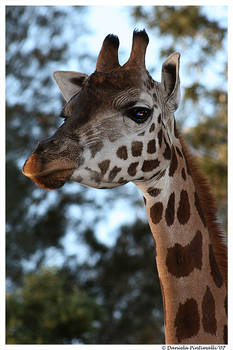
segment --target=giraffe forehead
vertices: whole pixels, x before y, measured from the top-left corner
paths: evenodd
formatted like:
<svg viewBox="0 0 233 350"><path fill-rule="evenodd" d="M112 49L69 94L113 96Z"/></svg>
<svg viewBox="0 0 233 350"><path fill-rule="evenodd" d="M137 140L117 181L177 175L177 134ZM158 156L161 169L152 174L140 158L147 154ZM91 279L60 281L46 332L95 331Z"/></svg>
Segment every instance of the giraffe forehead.
<svg viewBox="0 0 233 350"><path fill-rule="evenodd" d="M87 80L84 85L85 87L97 89L100 87L103 90L111 91L111 89L120 91L126 90L131 87L135 87L140 88L142 82L147 76L144 71L140 70L127 70L120 68L113 71L107 73L101 72L95 72L89 76Z"/></svg>
<svg viewBox="0 0 233 350"><path fill-rule="evenodd" d="M89 77L85 83L83 89L87 95L95 96L99 101L103 101L105 105L113 105L113 107L120 107L124 100L136 100L143 94L145 95L148 90L142 83L146 81L150 78L152 81L152 77L148 77L148 72L143 70L127 70L120 68L108 73L96 72L89 76Z"/></svg>
<svg viewBox="0 0 233 350"><path fill-rule="evenodd" d="M99 108L102 110L107 107L112 106L116 107L117 105L115 102L118 100L119 103L125 99L135 99L139 96L141 89L141 82L143 75L140 71L129 71L118 69L109 73L97 72L97 71L90 75L77 95L73 96L63 109L64 114L70 115L74 112L83 110L89 112L90 109L95 110Z"/></svg>
<svg viewBox="0 0 233 350"><path fill-rule="evenodd" d="M129 108L135 104L151 107L153 106L153 99L148 92L141 88L139 78L140 80L142 75L139 71L134 75L121 71L116 74L116 72L112 72L114 80L108 73L102 73L96 72L91 75L79 93L69 101L63 110L64 115L72 116L72 118L68 118L67 123L67 128L69 128L72 123L72 129L75 129L87 123L97 116L102 119L107 117L109 110L110 114ZM118 75L120 75L121 79L120 81L116 80Z"/></svg>

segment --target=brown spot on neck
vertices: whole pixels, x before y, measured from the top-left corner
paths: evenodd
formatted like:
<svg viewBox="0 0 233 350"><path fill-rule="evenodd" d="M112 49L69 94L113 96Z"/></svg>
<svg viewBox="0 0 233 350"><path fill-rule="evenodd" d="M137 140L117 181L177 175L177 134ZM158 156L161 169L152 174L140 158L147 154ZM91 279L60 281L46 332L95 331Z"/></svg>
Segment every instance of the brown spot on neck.
<svg viewBox="0 0 233 350"><path fill-rule="evenodd" d="M176 336L178 340L179 344L180 343L191 337L192 337L198 334L200 327L200 315L199 315L197 302L192 298L191 299L187 299L187 301L183 304L180 303L179 306L177 314L175 320L174 325L176 329Z"/></svg>
<svg viewBox="0 0 233 350"><path fill-rule="evenodd" d="M175 194L174 192L170 195L167 206L165 213L165 217L167 225L170 226L173 224L175 215Z"/></svg>
<svg viewBox="0 0 233 350"><path fill-rule="evenodd" d="M200 202L197 192L194 193L195 200L195 204L197 211L204 226L206 227L206 222L202 208Z"/></svg>
<svg viewBox="0 0 233 350"><path fill-rule="evenodd" d="M202 235L200 231L197 231L196 235L190 243L185 246L181 246L180 244L176 243L174 247L168 248L166 260L166 265L169 273L178 278L188 276L195 268L201 270L202 264Z"/></svg>
<svg viewBox="0 0 233 350"><path fill-rule="evenodd" d="M164 136L164 141L166 146L165 150L163 154L164 158L169 160L170 158L171 160L171 149L167 141L166 142L166 138Z"/></svg>
<svg viewBox="0 0 233 350"><path fill-rule="evenodd" d="M186 169L182 168L182 177L185 181L186 179L186 175L185 170Z"/></svg>
<svg viewBox="0 0 233 350"><path fill-rule="evenodd" d="M150 154L152 154L156 152L156 146L155 139L153 139L149 141L147 145L147 152Z"/></svg>
<svg viewBox="0 0 233 350"><path fill-rule="evenodd" d="M215 303L214 298L211 292L209 287L207 286L205 294L203 298L202 305L202 321L203 327L205 331L206 332L211 334L216 335L217 325L217 323L215 315Z"/></svg>
<svg viewBox="0 0 233 350"><path fill-rule="evenodd" d="M179 205L177 212L177 217L180 223L181 224L183 225L187 223L190 217L190 206L189 202L188 193L184 190L182 190L180 194L180 198Z"/></svg>
<svg viewBox="0 0 233 350"><path fill-rule="evenodd" d="M158 224L161 221L163 212L163 204L160 202L158 202L154 204L150 209L150 217L152 221L154 224Z"/></svg>
<svg viewBox="0 0 233 350"><path fill-rule="evenodd" d="M215 285L219 288L221 288L223 283L223 281L222 276L215 258L212 245L209 245L209 258L211 270L211 274L215 283Z"/></svg>
<svg viewBox="0 0 233 350"><path fill-rule="evenodd" d="M158 136L159 146L161 149L162 141L162 137L163 133L161 128L159 132L158 131Z"/></svg>
<svg viewBox="0 0 233 350"><path fill-rule="evenodd" d="M178 162L175 149L173 145L172 147L172 154L171 161L169 169L169 176L171 176L171 178L174 174L178 166Z"/></svg>
<svg viewBox="0 0 233 350"><path fill-rule="evenodd" d="M143 172L148 172L153 170L159 166L160 162L159 163L158 159L154 159L156 160L146 160L143 162L142 169Z"/></svg>

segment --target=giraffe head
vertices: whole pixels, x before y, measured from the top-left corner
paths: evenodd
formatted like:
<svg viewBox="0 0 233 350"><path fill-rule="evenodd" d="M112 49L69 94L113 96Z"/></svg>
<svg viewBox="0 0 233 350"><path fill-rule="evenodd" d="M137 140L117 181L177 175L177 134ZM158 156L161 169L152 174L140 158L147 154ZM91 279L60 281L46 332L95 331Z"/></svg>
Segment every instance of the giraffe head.
<svg viewBox="0 0 233 350"><path fill-rule="evenodd" d="M132 48L129 60L121 67L118 61L118 55L119 39L113 35L108 35L104 41L98 57L95 72L89 76L80 73L59 71L54 73L54 77L66 101L62 114L64 122L52 136L39 142L32 154L24 164L23 173L34 181L39 186L46 189L53 189L61 187L68 180L75 181L91 187L102 188L112 188L126 183L130 181L141 182L158 177L165 171L171 158L171 148L174 143L173 140L176 136L173 113L177 109L179 100L179 54L175 53L169 56L162 66L162 78L160 83L153 80L146 69L145 64L145 54L149 39L145 31L134 31Z"/></svg>

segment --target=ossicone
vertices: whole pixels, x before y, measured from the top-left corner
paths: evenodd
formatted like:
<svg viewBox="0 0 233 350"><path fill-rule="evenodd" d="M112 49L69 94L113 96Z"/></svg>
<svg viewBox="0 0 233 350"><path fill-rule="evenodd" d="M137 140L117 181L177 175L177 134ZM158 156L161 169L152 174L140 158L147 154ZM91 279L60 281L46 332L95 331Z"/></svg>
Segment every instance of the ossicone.
<svg viewBox="0 0 233 350"><path fill-rule="evenodd" d="M109 72L115 69L120 67L118 59L119 40L117 36L112 34L108 34L110 35L107 35L103 42L102 47L98 56L96 67L97 72Z"/></svg>
<svg viewBox="0 0 233 350"><path fill-rule="evenodd" d="M133 39L130 57L126 64L124 66L125 69L135 66L142 68L145 67L145 59L146 49L148 45L149 41L149 38L144 28L142 31L134 30L133 35Z"/></svg>

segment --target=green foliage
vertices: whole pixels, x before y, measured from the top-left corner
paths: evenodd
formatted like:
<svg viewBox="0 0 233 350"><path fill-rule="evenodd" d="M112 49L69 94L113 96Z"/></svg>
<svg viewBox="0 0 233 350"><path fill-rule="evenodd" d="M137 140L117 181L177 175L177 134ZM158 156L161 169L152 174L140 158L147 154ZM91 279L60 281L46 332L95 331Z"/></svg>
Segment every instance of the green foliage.
<svg viewBox="0 0 233 350"><path fill-rule="evenodd" d="M53 343L68 344L77 342L93 344L129 344L160 343L164 341L162 332L163 324L163 315L160 288L157 275L153 245L153 239L148 224L138 221L132 225L122 227L115 245L109 247L99 242L91 230L84 232L84 238L89 247L89 256L93 258L82 265L78 265L72 257L62 268L43 269L36 273L26 274L24 278L23 285L7 295L7 344L14 344L46 344Z"/></svg>
<svg viewBox="0 0 233 350"><path fill-rule="evenodd" d="M194 48L200 50L201 56L197 56L200 64L200 60L203 63L207 63L209 56L215 54L218 50L222 49L223 41L226 34L226 29L221 26L217 20L210 19L207 14L203 12L204 7L196 6L154 6L149 8L145 7L140 7L132 8L132 14L138 19L143 19L148 27L152 29L156 29L161 37L168 38L167 43L163 40L164 50L161 51L162 55L171 54L172 48L176 47L176 42L178 41L185 47L191 49L191 43L195 45L198 41L198 47Z"/></svg>
<svg viewBox="0 0 233 350"><path fill-rule="evenodd" d="M60 7L8 6L6 10L6 39L7 51L6 55L7 87L7 103L6 107L7 115L7 156L6 160L7 182L7 277L17 283L21 283L23 274L25 269L24 262L33 259L34 266L40 267L46 257L46 249L52 246L62 251L61 241L66 233L69 219L68 215L64 215L67 211L70 204L84 202L85 190L65 194L62 189L53 194L36 188L32 181L28 181L22 174L22 166L28 155L35 146L37 140L49 135L59 123L54 116L56 109L53 102L56 89L52 79L48 79L54 69L53 64L65 62L69 53L66 37L62 34L70 27L69 18L74 17L76 25L85 32L82 17L86 10L82 7ZM77 42L81 36L77 36L77 33L72 32L70 39ZM77 53L77 61L82 52ZM78 217L75 224L78 229ZM41 39L38 43L38 32Z"/></svg>
<svg viewBox="0 0 233 350"><path fill-rule="evenodd" d="M101 312L100 308L96 302L88 297L86 293L74 284L70 284L65 274L55 269L42 269L39 273L26 275L24 278L24 286L15 290L15 292L7 295L7 331L6 340L7 344L65 344L75 342L79 342L84 343L91 338L95 334L97 327L95 324L95 319L101 316Z"/></svg>
<svg viewBox="0 0 233 350"><path fill-rule="evenodd" d="M86 267L84 287L94 297L100 299L105 311L105 317L101 324L96 341L96 343L113 344L142 344L146 343L150 344L159 344L163 342L163 319L162 302L155 261L155 256L153 246L153 238L150 231L149 225L137 220L133 225L123 226L120 231L116 242L113 246L108 248L99 242L93 232L87 231L84 236L90 250L89 256L95 256L95 264Z"/></svg>
<svg viewBox="0 0 233 350"><path fill-rule="evenodd" d="M219 214L226 229L227 225L227 173L227 120L225 111L224 110L212 118L206 118L195 126L186 132L186 137L195 149L198 155L198 159L200 166L207 178L212 189L213 194L217 200L219 210Z"/></svg>

